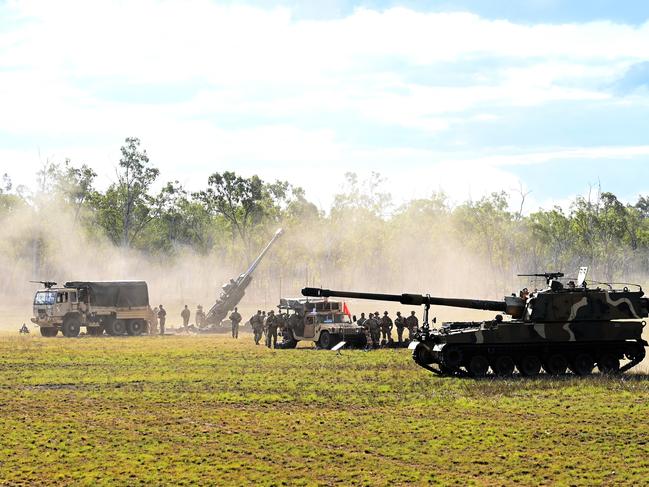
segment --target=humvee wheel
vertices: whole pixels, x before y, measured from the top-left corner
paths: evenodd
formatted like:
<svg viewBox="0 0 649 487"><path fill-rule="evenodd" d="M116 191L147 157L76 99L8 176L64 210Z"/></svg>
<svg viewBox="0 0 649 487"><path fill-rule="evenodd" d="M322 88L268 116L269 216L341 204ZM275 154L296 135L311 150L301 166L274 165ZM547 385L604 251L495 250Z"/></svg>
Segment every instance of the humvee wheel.
<svg viewBox="0 0 649 487"><path fill-rule="evenodd" d="M560 375L565 374L568 367L568 362L564 355L557 353L549 356L543 363L543 367L546 372L550 375Z"/></svg>
<svg viewBox="0 0 649 487"><path fill-rule="evenodd" d="M55 337L58 333L58 329L55 327L40 327L40 332L43 337Z"/></svg>
<svg viewBox="0 0 649 487"><path fill-rule="evenodd" d="M482 355L476 355L471 358L468 365L467 369L469 373L472 377L483 377L487 374L489 367L489 363L486 357Z"/></svg>
<svg viewBox="0 0 649 487"><path fill-rule="evenodd" d="M81 326L79 318L75 316L70 316L72 317L65 318L63 322L62 329L63 335L67 337L77 337L80 332Z"/></svg>
<svg viewBox="0 0 649 487"><path fill-rule="evenodd" d="M570 365L570 369L577 375L581 376L585 376L591 374L594 367L594 361L591 355L584 353L580 353L573 359Z"/></svg>
<svg viewBox="0 0 649 487"><path fill-rule="evenodd" d="M323 331L320 335L318 342L318 344L319 348L326 349L330 349L333 344L333 338L329 332L327 331Z"/></svg>
<svg viewBox="0 0 649 487"><path fill-rule="evenodd" d="M535 376L539 374L541 369L541 363L538 357L534 355L527 355L523 356L517 365L519 371L523 376L527 377L531 377Z"/></svg>
<svg viewBox="0 0 649 487"><path fill-rule="evenodd" d="M134 336L138 336L142 334L145 329L145 325L144 321L140 320L131 320L126 323L126 330L129 335Z"/></svg>
<svg viewBox="0 0 649 487"><path fill-rule="evenodd" d="M609 353L601 356L597 364L598 370L603 374L613 375L619 373L620 367L620 360L614 355Z"/></svg>
<svg viewBox="0 0 649 487"><path fill-rule="evenodd" d="M491 365L493 371L496 376L501 377L505 376L509 376L513 374L515 368L515 364L513 360L510 356L505 355L503 356L499 356L495 359Z"/></svg>

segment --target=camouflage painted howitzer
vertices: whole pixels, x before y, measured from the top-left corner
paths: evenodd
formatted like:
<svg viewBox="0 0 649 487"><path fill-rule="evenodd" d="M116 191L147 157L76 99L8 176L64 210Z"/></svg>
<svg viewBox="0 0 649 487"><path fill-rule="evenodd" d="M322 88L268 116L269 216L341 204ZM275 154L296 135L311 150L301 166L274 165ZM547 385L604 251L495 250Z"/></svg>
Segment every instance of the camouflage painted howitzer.
<svg viewBox="0 0 649 487"><path fill-rule="evenodd" d="M578 375L589 375L596 364L601 373L623 373L644 360L647 343L641 338L645 322L641 320L649 315L649 302L639 285L630 291L629 284L617 289L607 283L591 289L584 281L577 285L572 282L565 286L559 280L563 273L542 274L547 280L548 288L533 293L508 296L501 301L443 298L411 294L398 295L346 292L306 287L301 293L306 296L354 298L398 302L405 305L425 306L423 325L416 336L417 343L413 350L413 358L418 365L439 375L467 375L475 377L486 376L490 371L497 376L512 375L516 368L522 376L535 376L543 369L550 375L564 374L568 369ZM494 319L480 322L447 322L438 328L431 328L428 322L428 311L431 305L447 306L495 311L511 316L511 320L504 320L500 313Z"/></svg>
<svg viewBox="0 0 649 487"><path fill-rule="evenodd" d="M283 229L279 228L275 233L273 237L245 272L240 275L237 279L232 279L227 283L223 285L221 293L215 304L211 307L206 316L205 321L207 325L219 325L244 297L246 289L252 280L253 273L263 258L275 242L283 233Z"/></svg>

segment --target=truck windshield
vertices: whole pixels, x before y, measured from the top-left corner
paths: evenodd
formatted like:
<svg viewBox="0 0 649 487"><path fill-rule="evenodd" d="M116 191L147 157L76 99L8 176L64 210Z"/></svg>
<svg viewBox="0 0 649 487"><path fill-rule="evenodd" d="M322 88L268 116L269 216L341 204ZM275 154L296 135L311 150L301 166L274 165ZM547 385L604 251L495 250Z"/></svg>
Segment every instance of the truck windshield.
<svg viewBox="0 0 649 487"><path fill-rule="evenodd" d="M56 301L56 297L57 293L52 291L44 291L40 292L37 292L35 296L34 303L36 305L53 305Z"/></svg>

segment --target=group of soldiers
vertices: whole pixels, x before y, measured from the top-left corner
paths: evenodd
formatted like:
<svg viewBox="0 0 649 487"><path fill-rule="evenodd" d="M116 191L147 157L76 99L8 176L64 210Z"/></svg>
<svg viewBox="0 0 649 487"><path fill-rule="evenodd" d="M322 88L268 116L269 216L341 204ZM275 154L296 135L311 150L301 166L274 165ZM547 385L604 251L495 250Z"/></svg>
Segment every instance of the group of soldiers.
<svg viewBox="0 0 649 487"><path fill-rule="evenodd" d="M378 311L371 314L366 318L365 313L361 313L360 318L356 319L356 323L365 328L369 346L373 348L377 348L382 345L389 345L393 343L392 332L393 328L396 327L397 335L397 342L399 345L403 343L403 336L404 330L408 330L408 340L411 340L418 329L419 325L419 321L414 310L409 317L403 317L400 311L397 312L394 321L390 318L388 311L385 311L381 318Z"/></svg>
<svg viewBox="0 0 649 487"><path fill-rule="evenodd" d="M256 345L258 345L265 334L265 345L269 348L276 348L277 343L278 331L286 326L286 317L280 313L275 313L275 310L270 310L267 314L266 311L258 310L257 313L250 318L249 322L253 330L254 340Z"/></svg>
<svg viewBox="0 0 649 487"><path fill-rule="evenodd" d="M162 304L152 309L151 327L150 334L156 334L165 335L165 329L167 312ZM198 305L195 315L195 321L198 328L204 326L206 316L201 305ZM191 313L186 303L180 314L183 322L183 327L185 330L189 330L189 324Z"/></svg>

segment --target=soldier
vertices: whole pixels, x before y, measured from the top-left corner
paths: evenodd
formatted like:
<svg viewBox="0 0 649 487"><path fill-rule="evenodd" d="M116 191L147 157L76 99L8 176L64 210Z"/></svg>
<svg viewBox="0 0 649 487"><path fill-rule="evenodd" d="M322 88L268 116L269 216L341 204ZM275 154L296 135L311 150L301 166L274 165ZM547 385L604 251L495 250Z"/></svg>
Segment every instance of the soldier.
<svg viewBox="0 0 649 487"><path fill-rule="evenodd" d="M261 330L262 328L262 337L263 337L266 331L266 324L267 316L266 311L263 311L261 317L262 325Z"/></svg>
<svg viewBox="0 0 649 487"><path fill-rule="evenodd" d="M377 320L378 313L377 311L374 315L370 314L370 316L366 322L366 325L369 329L371 339L372 343L372 348L379 348L380 344L380 323L378 319Z"/></svg>
<svg viewBox="0 0 649 487"><path fill-rule="evenodd" d="M262 335L263 323L263 319L261 310L258 310L257 314L253 316L250 320L251 327L253 328L254 338L255 344L258 345Z"/></svg>
<svg viewBox="0 0 649 487"><path fill-rule="evenodd" d="M383 316L380 321L381 325L382 340L384 340L386 344L392 341L391 332L393 327L393 323L392 319L388 316L388 311L385 311Z"/></svg>
<svg viewBox="0 0 649 487"><path fill-rule="evenodd" d="M411 340L418 329L418 319L415 314L415 311L411 311L411 315L410 316L406 318L406 325L408 329L409 335L409 340Z"/></svg>
<svg viewBox="0 0 649 487"><path fill-rule="evenodd" d="M364 312L362 312L359 319L357 320L357 324L360 326L364 326L365 322L367 321L367 319Z"/></svg>
<svg viewBox="0 0 649 487"><path fill-rule="evenodd" d="M274 315L274 311L272 309L268 314L266 322L266 346L271 349L271 342L273 343L272 348L275 348L277 343L277 331L279 323Z"/></svg>
<svg viewBox="0 0 649 487"><path fill-rule="evenodd" d="M24 322L22 325L22 326L19 331L20 334L29 334L30 332L28 328Z"/></svg>
<svg viewBox="0 0 649 487"><path fill-rule="evenodd" d="M197 328L202 328L205 324L205 322L206 316L204 311L202 305L199 304L197 307L197 311L195 313L195 319Z"/></svg>
<svg viewBox="0 0 649 487"><path fill-rule="evenodd" d="M165 331L166 313L167 315L165 308L164 310L163 305L159 305L159 309L157 314L159 323L160 331L160 335L164 335Z"/></svg>
<svg viewBox="0 0 649 487"><path fill-rule="evenodd" d="M239 308L235 307L233 312L229 317L230 320L232 324L232 337L238 340L238 336L239 324L242 319L242 316L238 313L238 309Z"/></svg>
<svg viewBox="0 0 649 487"><path fill-rule="evenodd" d="M149 323L150 328L149 330L149 334L152 335L158 334L158 316L159 308L155 306L151 312Z"/></svg>
<svg viewBox="0 0 649 487"><path fill-rule="evenodd" d="M398 343L401 344L403 340L403 333L404 329L406 326L406 319L402 316L400 311L396 312L396 317L394 321L395 326L396 326L398 338Z"/></svg>
<svg viewBox="0 0 649 487"><path fill-rule="evenodd" d="M181 316L183 320L183 326L186 331L188 328L190 316L190 310L189 310L187 305L185 305L183 310L181 312Z"/></svg>

